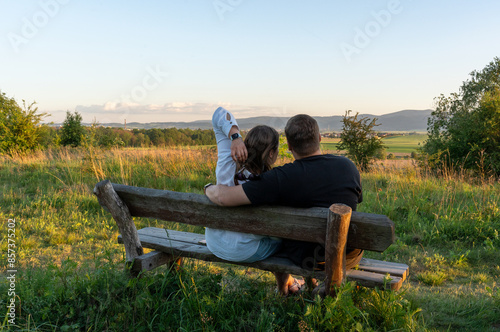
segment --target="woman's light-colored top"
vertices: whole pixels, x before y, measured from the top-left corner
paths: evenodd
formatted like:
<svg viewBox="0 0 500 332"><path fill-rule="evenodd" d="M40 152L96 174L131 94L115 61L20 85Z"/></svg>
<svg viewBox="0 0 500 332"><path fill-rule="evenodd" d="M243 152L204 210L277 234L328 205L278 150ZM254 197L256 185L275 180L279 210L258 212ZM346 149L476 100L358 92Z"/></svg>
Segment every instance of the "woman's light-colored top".
<svg viewBox="0 0 500 332"><path fill-rule="evenodd" d="M264 236L210 228L206 228L205 235L208 249L215 255L220 258L230 261L243 261L253 256L259 247L259 242ZM213 114L212 122L217 142L218 156L216 171L217 184L221 184L229 186L235 186L234 179L236 169L236 164L231 156L231 141L228 136L230 131L233 126L238 126L236 120L230 112L220 106Z"/></svg>

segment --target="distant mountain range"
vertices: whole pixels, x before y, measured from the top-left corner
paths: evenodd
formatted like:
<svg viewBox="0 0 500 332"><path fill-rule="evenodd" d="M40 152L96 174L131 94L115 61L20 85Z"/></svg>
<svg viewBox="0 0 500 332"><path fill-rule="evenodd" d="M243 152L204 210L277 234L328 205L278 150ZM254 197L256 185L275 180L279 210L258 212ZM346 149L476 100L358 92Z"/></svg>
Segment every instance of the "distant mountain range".
<svg viewBox="0 0 500 332"><path fill-rule="evenodd" d="M360 114L358 117L377 118L376 123L380 125L375 127L375 131L392 132L427 132L427 120L433 110L402 110L402 111L381 115ZM127 123L127 129L172 128L211 129L212 125L210 120L200 120L192 122L163 122L141 123L135 122ZM273 127L278 130L283 130L289 117L274 117L262 116L242 119L237 119L240 130L248 130L257 125L265 124ZM314 116L318 123L321 132L340 132L342 129L342 120L343 116ZM124 124L114 123L102 123L103 126L116 127L124 128Z"/></svg>

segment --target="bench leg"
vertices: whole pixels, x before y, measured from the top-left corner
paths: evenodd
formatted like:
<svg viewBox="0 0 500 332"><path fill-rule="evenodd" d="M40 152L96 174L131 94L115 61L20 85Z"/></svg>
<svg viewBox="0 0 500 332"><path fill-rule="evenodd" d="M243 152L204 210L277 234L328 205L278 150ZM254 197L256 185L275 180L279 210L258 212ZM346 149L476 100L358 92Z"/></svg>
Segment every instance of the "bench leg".
<svg viewBox="0 0 500 332"><path fill-rule="evenodd" d="M349 206L342 204L334 204L330 207L327 222L327 231L325 243L325 270L326 276L324 286L325 295L336 296L334 286L339 286L344 282L346 275L346 245L352 210Z"/></svg>
<svg viewBox="0 0 500 332"><path fill-rule="evenodd" d="M100 205L104 207L109 211L116 222L123 240L126 253L126 260L129 264L137 257L143 255L144 251L138 235L136 227L128 207L120 198L114 189L112 184L108 179L95 184L94 193L97 197Z"/></svg>

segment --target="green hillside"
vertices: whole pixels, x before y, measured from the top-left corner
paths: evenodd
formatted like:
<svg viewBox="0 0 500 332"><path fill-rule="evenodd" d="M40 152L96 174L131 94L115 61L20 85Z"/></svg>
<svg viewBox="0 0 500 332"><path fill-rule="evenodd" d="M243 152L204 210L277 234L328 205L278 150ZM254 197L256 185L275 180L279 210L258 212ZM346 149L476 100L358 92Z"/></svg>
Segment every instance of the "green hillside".
<svg viewBox="0 0 500 332"><path fill-rule="evenodd" d="M382 139L386 147L386 151L389 153L402 153L409 154L414 151L424 142L427 137L426 134L417 134L413 135L409 135L391 136ZM323 151L337 151L337 146L340 140L341 139L335 138L323 138L321 143Z"/></svg>

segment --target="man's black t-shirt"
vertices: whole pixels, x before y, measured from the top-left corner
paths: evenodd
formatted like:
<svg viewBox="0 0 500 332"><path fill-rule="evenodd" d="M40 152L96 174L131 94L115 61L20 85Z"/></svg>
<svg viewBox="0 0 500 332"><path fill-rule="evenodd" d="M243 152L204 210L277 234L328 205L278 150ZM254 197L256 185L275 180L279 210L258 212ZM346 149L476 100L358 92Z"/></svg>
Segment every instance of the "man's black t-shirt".
<svg viewBox="0 0 500 332"><path fill-rule="evenodd" d="M358 203L362 202L362 194L360 176L356 166L345 157L326 154L304 158L273 169L261 175L259 180L243 183L243 189L252 204L273 204L300 207L329 207L334 203L342 203L348 205L355 211Z"/></svg>
<svg viewBox="0 0 500 332"><path fill-rule="evenodd" d="M260 180L250 181L243 184L243 189L252 204L273 204L300 207L329 207L334 203L342 203L351 207L354 212L358 203L362 203L362 190L360 176L356 166L346 157L331 155L327 154L308 157L283 166L277 167L261 175ZM296 264L307 269L318 268L318 262L324 261L324 248L318 244L284 239L281 251L276 255L288 257Z"/></svg>

